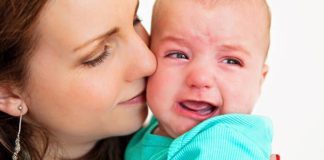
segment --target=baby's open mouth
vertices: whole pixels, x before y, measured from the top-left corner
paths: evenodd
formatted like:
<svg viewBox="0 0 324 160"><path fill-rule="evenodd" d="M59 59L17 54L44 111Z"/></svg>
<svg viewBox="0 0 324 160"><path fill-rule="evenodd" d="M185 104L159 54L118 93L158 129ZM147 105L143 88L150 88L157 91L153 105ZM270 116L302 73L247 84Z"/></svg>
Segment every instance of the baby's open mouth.
<svg viewBox="0 0 324 160"><path fill-rule="evenodd" d="M214 114L218 109L219 107L206 102L199 101L195 101L187 100L189 101L185 101L179 102L179 103L181 107L182 108L187 111L191 112L197 115L202 117L207 118L214 115Z"/></svg>

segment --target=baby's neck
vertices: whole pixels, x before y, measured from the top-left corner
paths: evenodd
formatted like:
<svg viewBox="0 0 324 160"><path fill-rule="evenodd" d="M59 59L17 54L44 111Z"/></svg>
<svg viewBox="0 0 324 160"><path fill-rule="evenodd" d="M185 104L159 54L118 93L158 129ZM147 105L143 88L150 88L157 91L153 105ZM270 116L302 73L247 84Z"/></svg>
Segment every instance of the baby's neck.
<svg viewBox="0 0 324 160"><path fill-rule="evenodd" d="M153 134L154 134L167 137L171 137L168 133L159 126L158 126L153 130Z"/></svg>

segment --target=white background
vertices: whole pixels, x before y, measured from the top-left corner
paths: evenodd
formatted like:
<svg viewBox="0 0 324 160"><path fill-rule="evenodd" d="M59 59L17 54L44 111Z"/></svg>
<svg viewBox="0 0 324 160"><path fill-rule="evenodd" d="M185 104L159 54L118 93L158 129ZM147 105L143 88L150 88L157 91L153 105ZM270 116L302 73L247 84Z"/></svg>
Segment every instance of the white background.
<svg viewBox="0 0 324 160"><path fill-rule="evenodd" d="M271 45L267 62L270 68L268 76L264 84L262 94L256 106L254 114L260 114L268 116L273 120L274 126L273 153L279 153L282 160L324 160L324 47L324 0L268 0L272 12ZM140 0L139 16L147 30L150 30L151 11L154 0Z"/></svg>

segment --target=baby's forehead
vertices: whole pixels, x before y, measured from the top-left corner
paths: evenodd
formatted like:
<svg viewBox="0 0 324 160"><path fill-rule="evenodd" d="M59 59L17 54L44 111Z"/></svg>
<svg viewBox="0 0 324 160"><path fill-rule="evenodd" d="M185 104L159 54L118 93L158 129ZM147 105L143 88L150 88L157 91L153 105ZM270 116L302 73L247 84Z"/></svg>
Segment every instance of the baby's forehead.
<svg viewBox="0 0 324 160"><path fill-rule="evenodd" d="M267 0L176 0L178 1L170 0L156 0L154 10L158 10L161 8L170 9L168 8L173 8L178 6L187 7L197 7L197 5L198 5L204 9L209 10L215 10L217 6L227 5L231 5L233 7L239 7L243 5L247 5L251 8L256 8L260 11L267 15L270 19L270 12L269 7L266 1ZM195 5L181 5L182 3L184 4L188 4L188 2L193 4Z"/></svg>
<svg viewBox="0 0 324 160"><path fill-rule="evenodd" d="M152 25L163 23L166 23L159 20L164 19L168 19L169 22L175 19L172 15L176 15L202 17L202 19L206 19L206 16L210 18L206 21L225 21L227 20L232 21L227 17L236 13L235 17L239 18L248 19L254 22L258 21L262 31L265 27L268 33L270 29L271 20L270 11L267 4L265 0L175 0L177 1L169 0L156 0L156 5L155 3L152 21ZM214 18L214 15L218 15L217 19ZM182 20L177 20L178 25ZM230 10L229 11L221 12L225 10Z"/></svg>

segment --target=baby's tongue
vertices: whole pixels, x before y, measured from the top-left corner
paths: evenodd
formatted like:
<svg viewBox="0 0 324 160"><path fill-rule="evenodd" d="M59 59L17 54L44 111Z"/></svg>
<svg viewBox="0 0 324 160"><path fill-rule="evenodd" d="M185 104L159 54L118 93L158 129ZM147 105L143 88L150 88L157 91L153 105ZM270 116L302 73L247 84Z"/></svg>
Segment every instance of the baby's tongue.
<svg viewBox="0 0 324 160"><path fill-rule="evenodd" d="M185 102L181 102L181 105L185 108L192 111L197 112L202 115L208 114L212 112L213 108L213 106L212 106L208 103L203 102L191 101L183 101Z"/></svg>

